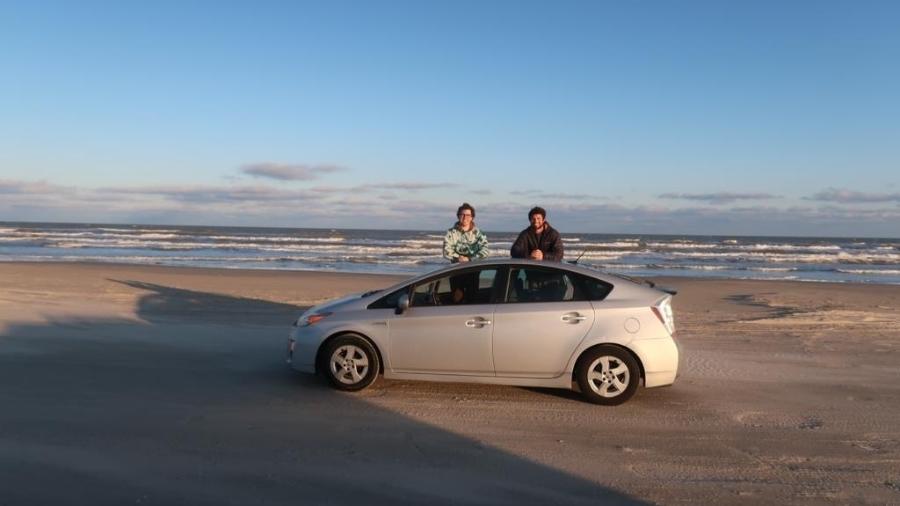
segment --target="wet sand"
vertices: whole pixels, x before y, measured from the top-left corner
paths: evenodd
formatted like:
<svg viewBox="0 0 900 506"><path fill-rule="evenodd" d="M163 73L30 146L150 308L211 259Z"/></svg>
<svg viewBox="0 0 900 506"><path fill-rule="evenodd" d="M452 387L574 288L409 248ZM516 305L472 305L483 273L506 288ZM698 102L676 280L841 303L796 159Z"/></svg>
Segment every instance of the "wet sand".
<svg viewBox="0 0 900 506"><path fill-rule="evenodd" d="M0 504L399 504L599 504L603 503L720 504L897 504L900 496L900 286L668 278L657 281L680 290L674 301L679 339L684 353L681 375L673 387L643 390L623 406L612 408L588 405L571 392L511 387L378 380L373 387L357 395L335 392L319 379L289 372L282 360L289 323L307 306L344 293L388 286L400 277L308 272L245 271L88 264L0 264Z"/></svg>

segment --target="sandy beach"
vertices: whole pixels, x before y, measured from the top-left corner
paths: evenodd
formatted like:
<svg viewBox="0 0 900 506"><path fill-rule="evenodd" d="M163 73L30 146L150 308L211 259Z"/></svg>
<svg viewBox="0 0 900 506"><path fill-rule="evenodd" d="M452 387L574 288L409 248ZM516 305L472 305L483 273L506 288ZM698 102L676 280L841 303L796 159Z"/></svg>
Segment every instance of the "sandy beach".
<svg viewBox="0 0 900 506"><path fill-rule="evenodd" d="M613 408L588 405L571 392L511 387L379 380L361 394L338 393L319 379L290 372L282 359L289 323L307 306L345 293L389 286L403 277L338 273L229 270L76 263L0 263L0 504L399 504L763 504L897 504L900 494L900 286L669 278L656 281L677 288L675 315L683 356L681 375L673 387L640 391L628 404Z"/></svg>

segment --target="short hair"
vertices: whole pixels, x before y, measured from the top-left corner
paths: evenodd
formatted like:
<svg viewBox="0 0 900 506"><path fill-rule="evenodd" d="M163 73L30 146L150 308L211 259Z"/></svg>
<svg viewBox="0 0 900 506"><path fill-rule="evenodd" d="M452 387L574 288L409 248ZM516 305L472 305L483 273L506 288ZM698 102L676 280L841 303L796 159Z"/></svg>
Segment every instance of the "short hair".
<svg viewBox="0 0 900 506"><path fill-rule="evenodd" d="M528 216L529 222L532 218L534 214L540 214L545 220L546 218L546 211L542 207L536 206L529 211Z"/></svg>
<svg viewBox="0 0 900 506"><path fill-rule="evenodd" d="M468 210L471 211L472 217L474 218L476 214L474 207L473 207L468 203L464 202L463 204L459 206L457 212L457 216L459 216L464 210Z"/></svg>

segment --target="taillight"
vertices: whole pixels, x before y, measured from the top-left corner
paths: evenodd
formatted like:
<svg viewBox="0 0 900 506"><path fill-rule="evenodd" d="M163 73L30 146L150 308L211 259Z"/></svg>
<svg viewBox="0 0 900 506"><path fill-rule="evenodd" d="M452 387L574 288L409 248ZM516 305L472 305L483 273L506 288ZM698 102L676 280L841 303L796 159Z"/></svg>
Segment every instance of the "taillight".
<svg viewBox="0 0 900 506"><path fill-rule="evenodd" d="M675 332L674 318L671 306L671 297L666 297L655 306L652 306L651 309L656 316L664 326L669 333L674 336Z"/></svg>
<svg viewBox="0 0 900 506"><path fill-rule="evenodd" d="M653 312L663 325L665 325L665 320L659 308L655 306L652 306L651 309Z"/></svg>

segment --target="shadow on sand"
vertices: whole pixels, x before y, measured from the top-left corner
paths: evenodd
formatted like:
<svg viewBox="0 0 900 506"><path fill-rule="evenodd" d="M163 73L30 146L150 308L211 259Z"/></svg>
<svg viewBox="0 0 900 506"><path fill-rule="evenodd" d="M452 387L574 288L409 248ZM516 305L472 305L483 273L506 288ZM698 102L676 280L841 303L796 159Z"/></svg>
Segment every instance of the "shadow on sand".
<svg viewBox="0 0 900 506"><path fill-rule="evenodd" d="M186 290L135 281L117 281L148 292L139 301L138 314L146 324L117 320L63 320L44 325L10 325L0 336L0 505L37 504L398 504L640 504L634 498L376 406L356 396L335 392L318 379L289 372L282 361L287 325L302 309L294 306Z"/></svg>
<svg viewBox="0 0 900 506"><path fill-rule="evenodd" d="M298 316L306 307L247 298L187 290L139 281L107 279L110 281L148 292L138 302L137 312L140 317L149 322L166 322L179 321L195 323L253 324L283 326Z"/></svg>

